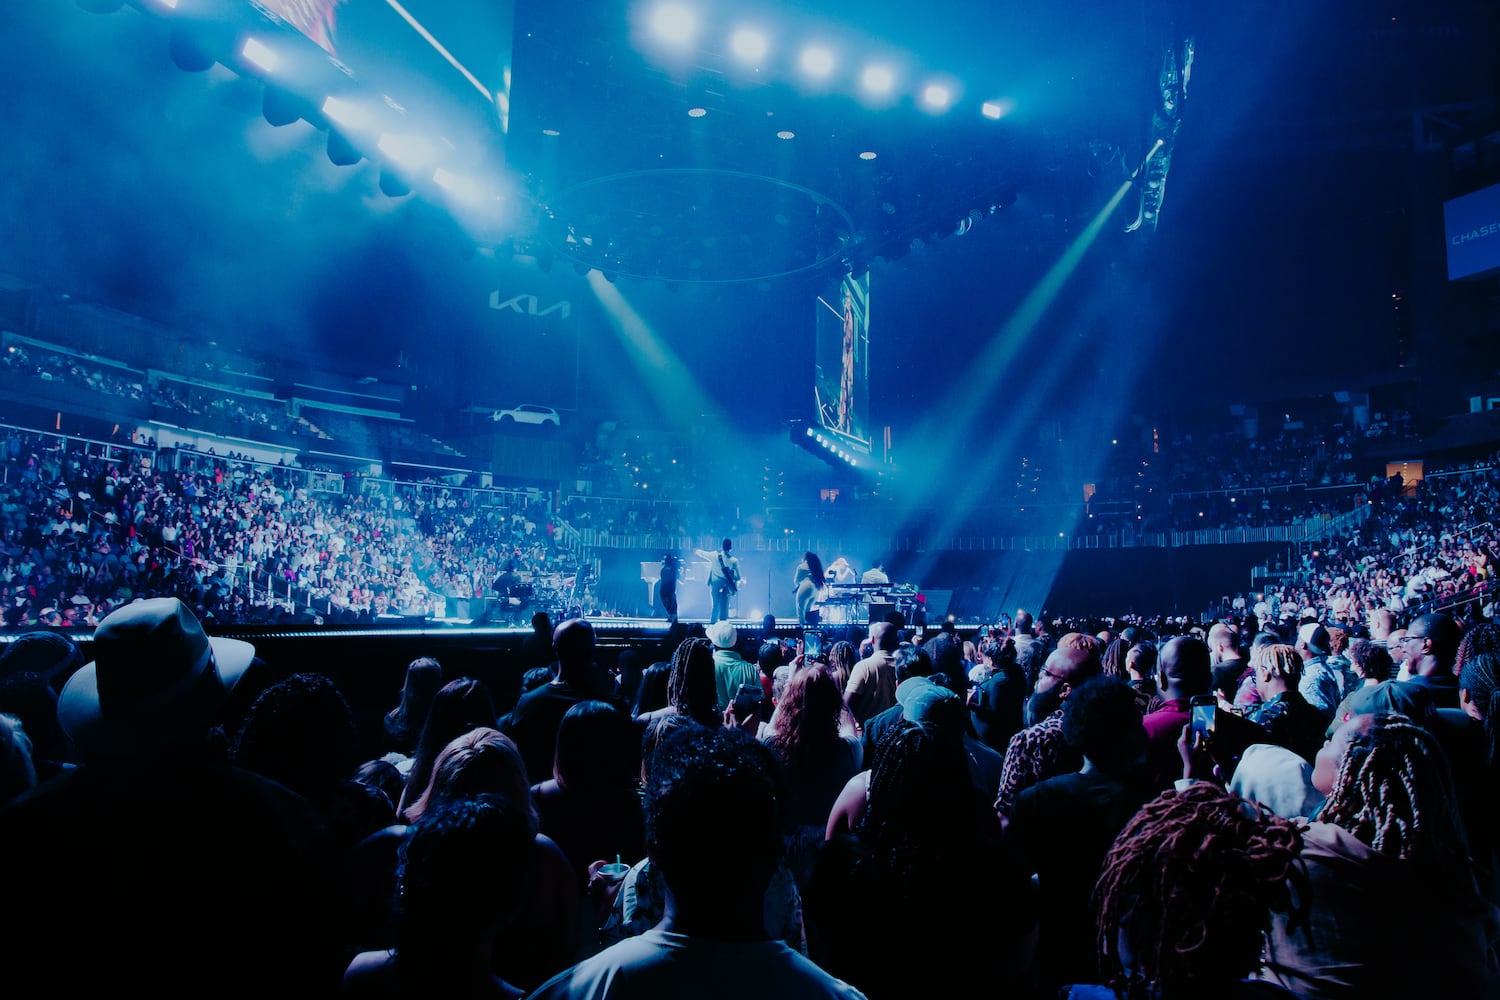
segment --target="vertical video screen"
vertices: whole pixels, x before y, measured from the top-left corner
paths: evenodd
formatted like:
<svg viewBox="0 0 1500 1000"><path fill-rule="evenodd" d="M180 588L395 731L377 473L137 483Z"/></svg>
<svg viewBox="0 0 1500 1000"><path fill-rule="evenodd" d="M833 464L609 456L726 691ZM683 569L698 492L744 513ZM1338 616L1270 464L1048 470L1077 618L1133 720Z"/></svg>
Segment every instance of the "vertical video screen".
<svg viewBox="0 0 1500 1000"><path fill-rule="evenodd" d="M845 445L869 453L868 417L869 273L848 275L819 295L816 302L814 391L817 418L821 427L838 435Z"/></svg>

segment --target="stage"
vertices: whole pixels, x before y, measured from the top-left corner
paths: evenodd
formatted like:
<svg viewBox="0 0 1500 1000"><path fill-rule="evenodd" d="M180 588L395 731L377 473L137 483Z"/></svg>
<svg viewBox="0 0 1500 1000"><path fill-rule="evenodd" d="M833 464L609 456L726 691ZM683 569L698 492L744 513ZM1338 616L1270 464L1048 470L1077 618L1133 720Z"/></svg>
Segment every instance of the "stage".
<svg viewBox="0 0 1500 1000"><path fill-rule="evenodd" d="M421 619L393 616L371 625L274 625L208 626L210 634L249 641L277 680L305 670L331 675L352 705L367 755L379 756L383 714L397 704L407 664L420 656L432 656L443 666L445 678L473 677L484 681L490 689L500 715L508 712L521 692L521 679L529 665L524 661L522 643L532 633L529 626L478 625L455 619ZM670 659L669 625L665 618L609 617L588 617L596 632L598 664L613 671L623 651L635 650L643 666ZM825 645L846 638L856 643L866 635L868 626L821 625ZM61 633L79 645L85 661L91 660L92 630L36 629ZM761 620L730 619L739 632L741 642L764 635ZM797 638L805 629L793 620L777 621L773 633L780 638ZM8 644L25 632L0 633L0 644ZM707 626L707 618L681 619L681 624ZM960 628L959 634L966 639L972 628Z"/></svg>

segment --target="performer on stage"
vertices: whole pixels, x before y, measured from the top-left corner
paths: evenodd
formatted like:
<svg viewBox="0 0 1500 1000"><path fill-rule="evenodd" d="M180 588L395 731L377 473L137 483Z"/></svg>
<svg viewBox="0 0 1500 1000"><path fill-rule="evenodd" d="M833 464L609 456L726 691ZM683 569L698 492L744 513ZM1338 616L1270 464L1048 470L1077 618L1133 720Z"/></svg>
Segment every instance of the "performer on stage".
<svg viewBox="0 0 1500 1000"><path fill-rule="evenodd" d="M496 591L501 614L507 624L517 624L521 600L518 592L521 586L521 579L517 571L516 561L512 559L506 562L504 570L493 582L492 589Z"/></svg>
<svg viewBox="0 0 1500 1000"><path fill-rule="evenodd" d="M806 551L794 574L794 592L799 623L805 625L814 624L812 609L824 584L825 572L820 559L814 552Z"/></svg>
<svg viewBox="0 0 1500 1000"><path fill-rule="evenodd" d="M738 559L730 554L733 540L724 537L720 552L697 549L696 554L709 563L708 584L712 602L711 624L728 618L730 598L736 592L741 581Z"/></svg>
<svg viewBox="0 0 1500 1000"><path fill-rule="evenodd" d="M851 585L856 583L858 578L855 570L844 556L840 555L830 566L828 571L829 582L844 585Z"/></svg>
<svg viewBox="0 0 1500 1000"><path fill-rule="evenodd" d="M884 570L883 560L876 558L870 569L866 570L861 579L862 584L887 584L891 582Z"/></svg>
<svg viewBox="0 0 1500 1000"><path fill-rule="evenodd" d="M675 553L668 552L664 554L660 571L659 592L662 605L666 611L668 624L675 624L678 619L677 585L679 576L680 560Z"/></svg>

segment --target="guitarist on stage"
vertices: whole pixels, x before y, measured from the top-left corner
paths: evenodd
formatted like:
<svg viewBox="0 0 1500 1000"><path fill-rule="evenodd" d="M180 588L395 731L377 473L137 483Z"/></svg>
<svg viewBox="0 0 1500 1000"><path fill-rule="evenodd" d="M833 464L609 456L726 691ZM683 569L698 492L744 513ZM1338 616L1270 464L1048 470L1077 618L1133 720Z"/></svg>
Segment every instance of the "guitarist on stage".
<svg viewBox="0 0 1500 1000"><path fill-rule="evenodd" d="M732 547L731 539L723 538L722 549L717 553L706 550L695 550L697 555L708 562L709 570L707 581L712 601L711 624L728 618L731 595L735 594L741 581L738 559L730 554Z"/></svg>

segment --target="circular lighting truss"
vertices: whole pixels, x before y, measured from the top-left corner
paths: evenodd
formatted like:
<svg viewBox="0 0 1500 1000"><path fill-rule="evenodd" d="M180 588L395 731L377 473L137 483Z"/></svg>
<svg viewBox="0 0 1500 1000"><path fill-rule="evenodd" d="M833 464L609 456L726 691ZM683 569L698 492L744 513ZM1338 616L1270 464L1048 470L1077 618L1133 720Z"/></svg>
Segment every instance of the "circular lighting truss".
<svg viewBox="0 0 1500 1000"><path fill-rule="evenodd" d="M618 276L692 284L727 284L770 280L814 271L840 263L856 240L856 226L848 210L816 190L766 175L712 168L666 168L616 173L579 182L550 198L545 208L546 229L540 236L563 258L579 266Z"/></svg>

